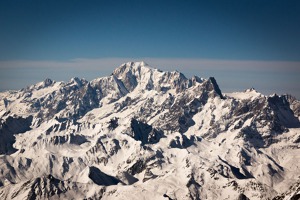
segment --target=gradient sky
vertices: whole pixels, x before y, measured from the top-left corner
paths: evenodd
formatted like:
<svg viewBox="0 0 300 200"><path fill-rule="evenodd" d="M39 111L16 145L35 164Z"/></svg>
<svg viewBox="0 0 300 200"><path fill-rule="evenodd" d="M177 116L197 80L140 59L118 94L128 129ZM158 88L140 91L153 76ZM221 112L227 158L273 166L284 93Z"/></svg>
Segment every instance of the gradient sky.
<svg viewBox="0 0 300 200"><path fill-rule="evenodd" d="M66 81L75 76L90 80L97 77L108 75L122 62L143 60L152 66L167 70L179 70L188 76L194 74L205 78L211 76L216 77L222 91L239 91L252 87L265 94L278 93L290 93L300 99L300 0L213 0L209 1L193 0L152 1L142 0L137 1L115 0L98 1L82 0L0 0L0 90L19 89L28 85L41 81L47 77L60 81Z"/></svg>

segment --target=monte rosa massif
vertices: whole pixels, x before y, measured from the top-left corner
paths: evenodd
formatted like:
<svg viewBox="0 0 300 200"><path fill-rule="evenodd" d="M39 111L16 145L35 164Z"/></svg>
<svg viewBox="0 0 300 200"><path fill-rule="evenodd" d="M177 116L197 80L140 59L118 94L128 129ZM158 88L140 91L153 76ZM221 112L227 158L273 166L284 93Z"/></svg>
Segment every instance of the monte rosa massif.
<svg viewBox="0 0 300 200"><path fill-rule="evenodd" d="M18 91L8 91L0 93L0 199L70 199L171 200L199 199L220 200L225 199L242 200L253 199L296 200L300 198L300 102L291 95L277 95L265 96L252 89L234 93L222 93L215 78L202 79L196 76L189 79L179 72L167 72L152 68L143 62L128 62L115 69L111 75L90 81L74 77L68 82L56 82L49 79Z"/></svg>

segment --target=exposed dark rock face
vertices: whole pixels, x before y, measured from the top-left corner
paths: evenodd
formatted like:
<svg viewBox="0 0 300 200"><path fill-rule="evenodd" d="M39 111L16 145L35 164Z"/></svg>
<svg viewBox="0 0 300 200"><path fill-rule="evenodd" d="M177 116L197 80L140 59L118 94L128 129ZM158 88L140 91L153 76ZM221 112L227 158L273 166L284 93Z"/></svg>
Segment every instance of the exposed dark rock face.
<svg viewBox="0 0 300 200"><path fill-rule="evenodd" d="M283 130L282 130L281 126L288 128L299 128L300 126L300 124L299 119L294 116L294 112L291 110L290 105L290 104L285 96L281 96L275 95L273 96L268 98L268 101L269 105L271 108L275 113L273 130L276 131L285 131Z"/></svg>
<svg viewBox="0 0 300 200"><path fill-rule="evenodd" d="M250 200L246 195L242 194L240 194L237 199L238 200Z"/></svg>
<svg viewBox="0 0 300 200"><path fill-rule="evenodd" d="M110 119L110 120L108 128L111 130L113 130L118 127L118 118L114 118Z"/></svg>
<svg viewBox="0 0 300 200"><path fill-rule="evenodd" d="M112 176L108 175L101 171L97 168L93 166L90 167L89 175L88 175L91 180L98 185L102 185L106 186L115 185L121 182L120 181L120 180Z"/></svg>
<svg viewBox="0 0 300 200"><path fill-rule="evenodd" d="M295 116L298 117L300 116L300 101L296 99L296 98L290 95L283 95L283 99L284 97L288 103L289 102L290 107L292 111L293 111Z"/></svg>
<svg viewBox="0 0 300 200"><path fill-rule="evenodd" d="M0 154L10 154L15 152L16 150L13 146L13 145L15 141L15 136L13 135L23 133L30 130L31 123L33 118L32 116L26 117L28 118L16 117L10 117L10 116L4 121L0 120L0 139L1 137L0 144Z"/></svg>
<svg viewBox="0 0 300 200"><path fill-rule="evenodd" d="M127 172L132 175L138 174L139 173L143 171L146 167L146 162L144 160L140 159L138 160L129 168Z"/></svg>
<svg viewBox="0 0 300 200"><path fill-rule="evenodd" d="M147 124L142 122L135 119L132 119L131 122L131 129L133 134L132 136L134 139L142 142L142 145L147 144L153 144L159 142L160 138L161 138L164 136L162 131L157 130L155 129L151 126Z"/></svg>
<svg viewBox="0 0 300 200"><path fill-rule="evenodd" d="M214 77L210 77L209 80L212 84L213 88L210 88L210 90L215 91L217 95L221 96L219 97L223 99L224 98L220 89Z"/></svg>

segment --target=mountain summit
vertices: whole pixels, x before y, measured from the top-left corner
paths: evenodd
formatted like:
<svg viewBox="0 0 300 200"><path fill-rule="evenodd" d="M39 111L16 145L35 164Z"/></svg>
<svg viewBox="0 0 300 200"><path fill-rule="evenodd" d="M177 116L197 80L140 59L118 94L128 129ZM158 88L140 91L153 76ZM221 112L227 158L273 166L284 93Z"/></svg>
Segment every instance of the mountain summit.
<svg viewBox="0 0 300 200"><path fill-rule="evenodd" d="M144 62L128 62L115 69L110 76L99 78L89 81L75 77L68 82L56 82L49 79L18 91L9 91L0 93L0 199L164 199L294 199L299 197L300 141L300 101L289 95L279 95L265 96L253 89L232 93L223 94L214 78L203 79L196 76L189 79L179 72L168 72L152 68Z"/></svg>

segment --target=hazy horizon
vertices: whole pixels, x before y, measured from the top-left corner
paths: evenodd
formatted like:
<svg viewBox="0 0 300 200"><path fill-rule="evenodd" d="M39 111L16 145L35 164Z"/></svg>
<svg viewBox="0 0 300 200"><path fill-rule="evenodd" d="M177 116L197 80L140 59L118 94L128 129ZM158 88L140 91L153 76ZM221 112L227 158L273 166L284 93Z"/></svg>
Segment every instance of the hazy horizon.
<svg viewBox="0 0 300 200"><path fill-rule="evenodd" d="M195 75L206 78L211 76L215 77L222 91L227 92L240 91L252 87L266 95L274 93L282 94L287 93L300 99L300 86L299 82L300 72L300 29L299 25L300 17L300 2L293 0L286 1L276 0L271 3L266 1L215 1L126 1L83 1L79 0L69 1L46 0L41 2L36 0L24 1L12 0L0 2L0 91L11 89L20 89L43 80L48 77L58 81L66 81L75 76L89 80L108 75L117 67L124 62L145 60L150 66L170 71L175 70L180 71L188 77Z"/></svg>

